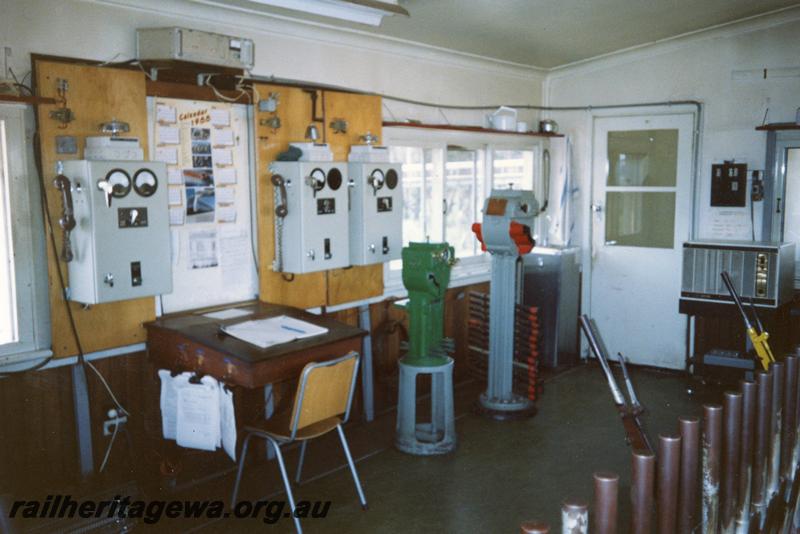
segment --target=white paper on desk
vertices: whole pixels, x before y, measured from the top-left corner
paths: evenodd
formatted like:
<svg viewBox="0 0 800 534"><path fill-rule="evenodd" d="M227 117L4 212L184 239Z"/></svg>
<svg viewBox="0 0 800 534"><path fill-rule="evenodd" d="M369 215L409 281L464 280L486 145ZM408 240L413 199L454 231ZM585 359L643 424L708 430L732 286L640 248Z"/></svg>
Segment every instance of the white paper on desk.
<svg viewBox="0 0 800 534"><path fill-rule="evenodd" d="M236 447L237 433L233 395L232 391L226 389L224 385L220 383L219 390L219 398L220 402L219 407L221 428L220 428L222 447L232 460L236 463Z"/></svg>
<svg viewBox="0 0 800 534"><path fill-rule="evenodd" d="M237 318L247 316L253 314L252 310L245 309L239 308L230 308L226 309L217 311L204 314L203 313L203 317L219 320L224 320Z"/></svg>
<svg viewBox="0 0 800 534"><path fill-rule="evenodd" d="M183 373L174 377L169 370L161 369L158 373L161 383L160 405L162 420L162 432L164 439L176 440L177 428L177 391L181 384L187 383L191 373Z"/></svg>
<svg viewBox="0 0 800 534"><path fill-rule="evenodd" d="M184 447L210 451L215 451L221 441L220 426L220 414L219 383L213 377L203 376L199 385L188 382L178 388L177 401L177 425L176 438L177 444Z"/></svg>
<svg viewBox="0 0 800 534"><path fill-rule="evenodd" d="M264 348L326 333L328 329L291 317L282 315L266 319L253 320L221 327L223 331L232 336L259 347Z"/></svg>

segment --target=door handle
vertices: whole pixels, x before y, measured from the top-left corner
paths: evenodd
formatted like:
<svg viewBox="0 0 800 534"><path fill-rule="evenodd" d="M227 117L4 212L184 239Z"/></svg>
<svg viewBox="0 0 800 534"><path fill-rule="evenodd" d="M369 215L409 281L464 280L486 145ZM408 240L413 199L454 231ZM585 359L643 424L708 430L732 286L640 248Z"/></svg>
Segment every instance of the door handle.
<svg viewBox="0 0 800 534"><path fill-rule="evenodd" d="M592 204L591 206L591 210L596 213L601 213L603 210L603 206L598 204Z"/></svg>

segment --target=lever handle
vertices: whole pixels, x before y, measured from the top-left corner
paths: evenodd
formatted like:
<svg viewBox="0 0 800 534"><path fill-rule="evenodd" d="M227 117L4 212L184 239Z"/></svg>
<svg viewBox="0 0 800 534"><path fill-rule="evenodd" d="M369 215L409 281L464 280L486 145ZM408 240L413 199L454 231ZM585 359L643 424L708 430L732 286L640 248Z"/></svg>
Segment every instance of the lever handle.
<svg viewBox="0 0 800 534"><path fill-rule="evenodd" d="M100 180L97 185L100 190L104 192L107 207L110 208L112 199L113 191L113 185L106 180Z"/></svg>
<svg viewBox="0 0 800 534"><path fill-rule="evenodd" d="M271 181L274 187L278 187L278 192L280 203L275 208L275 214L281 218L285 218L288 214L287 195L284 178L279 174L273 174L271 177Z"/></svg>
<svg viewBox="0 0 800 534"><path fill-rule="evenodd" d="M71 246L70 234L76 225L74 214L73 202L71 192L71 183L68 177L64 176L63 174L59 174L54 180L54 186L61 192L62 198L62 215L59 220L59 224L63 231L63 241L61 255L62 260L69 263L73 258L73 254Z"/></svg>

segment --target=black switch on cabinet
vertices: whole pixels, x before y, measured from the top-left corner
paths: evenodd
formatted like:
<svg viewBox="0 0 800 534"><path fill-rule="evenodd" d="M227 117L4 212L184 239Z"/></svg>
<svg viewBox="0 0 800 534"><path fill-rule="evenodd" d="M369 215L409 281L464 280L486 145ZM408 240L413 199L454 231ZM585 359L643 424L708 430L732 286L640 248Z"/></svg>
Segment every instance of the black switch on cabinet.
<svg viewBox="0 0 800 534"><path fill-rule="evenodd" d="M131 280L132 286L141 286L142 284L141 264L137 261L138 262L131 262Z"/></svg>
<svg viewBox="0 0 800 534"><path fill-rule="evenodd" d="M330 249L330 239L325 237L324 242L324 259L327 259L325 260L331 259L332 255Z"/></svg>
<svg viewBox="0 0 800 534"><path fill-rule="evenodd" d="M735 163L731 161L727 161L721 164L712 164L711 201L710 203L712 207L746 207L747 183L747 165Z"/></svg>
<svg viewBox="0 0 800 534"><path fill-rule="evenodd" d="M383 236L382 241L382 251L384 255L389 253L388 237L387 236Z"/></svg>

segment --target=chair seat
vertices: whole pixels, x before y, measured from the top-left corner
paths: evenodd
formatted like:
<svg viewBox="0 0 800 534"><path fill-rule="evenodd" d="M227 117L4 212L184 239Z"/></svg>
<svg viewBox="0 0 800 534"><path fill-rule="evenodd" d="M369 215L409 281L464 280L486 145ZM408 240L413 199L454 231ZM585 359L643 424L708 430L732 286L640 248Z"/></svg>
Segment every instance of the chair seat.
<svg viewBox="0 0 800 534"><path fill-rule="evenodd" d="M261 434L266 434L276 439L283 441L291 441L291 411L286 411L275 415L269 419L252 425L247 425L243 427L243 431ZM322 435L334 429L343 421L341 417L335 416L298 429L296 433L295 440L308 440Z"/></svg>

